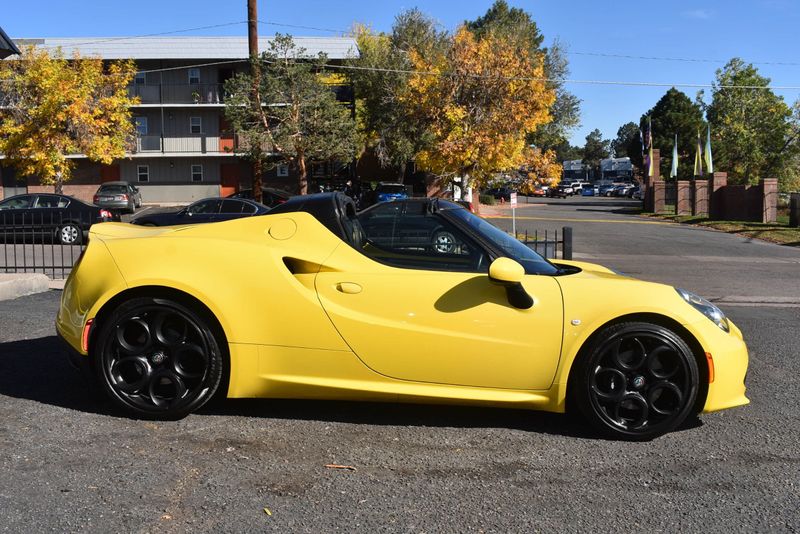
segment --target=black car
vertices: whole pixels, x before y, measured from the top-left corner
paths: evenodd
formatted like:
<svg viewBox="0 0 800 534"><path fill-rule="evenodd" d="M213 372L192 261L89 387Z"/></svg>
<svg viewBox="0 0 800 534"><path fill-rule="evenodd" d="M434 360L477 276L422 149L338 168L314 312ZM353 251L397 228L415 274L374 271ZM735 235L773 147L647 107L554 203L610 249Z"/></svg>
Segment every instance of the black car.
<svg viewBox="0 0 800 534"><path fill-rule="evenodd" d="M0 233L6 242L20 238L34 237L51 238L63 244L73 245L82 243L92 224L113 220L119 220L119 217L108 210L88 204L69 196L64 195L40 193L42 194L25 194L13 196L0 202Z"/></svg>
<svg viewBox="0 0 800 534"><path fill-rule="evenodd" d="M268 207L274 207L287 201L292 195L285 191L278 189L267 187L263 187L261 204L262 204ZM244 189L227 196L226 198L239 198L253 200L253 193L252 189Z"/></svg>
<svg viewBox="0 0 800 534"><path fill-rule="evenodd" d="M131 221L132 223L147 226L163 226L193 224L224 221L243 217L266 214L270 208L251 200L239 198L206 198L198 201L180 210L142 215Z"/></svg>
<svg viewBox="0 0 800 534"><path fill-rule="evenodd" d="M486 191L485 194L493 196L495 199L499 200L510 201L511 195L514 191L508 187L504 186L500 187L492 188Z"/></svg>

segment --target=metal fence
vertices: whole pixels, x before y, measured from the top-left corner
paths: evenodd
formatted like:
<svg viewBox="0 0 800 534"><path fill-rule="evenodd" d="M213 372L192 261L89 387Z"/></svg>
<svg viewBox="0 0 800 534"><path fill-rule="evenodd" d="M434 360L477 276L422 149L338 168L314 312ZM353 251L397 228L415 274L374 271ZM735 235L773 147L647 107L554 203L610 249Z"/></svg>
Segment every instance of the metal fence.
<svg viewBox="0 0 800 534"><path fill-rule="evenodd" d="M530 234L526 229L524 237L519 240L544 257L550 259L559 259L572 260L573 252L573 228L565 225L560 232L558 230L550 231L545 230L541 232L537 230Z"/></svg>
<svg viewBox="0 0 800 534"><path fill-rule="evenodd" d="M93 213L47 213L48 209L38 213L31 210L10 210L0 213L0 273L42 273L54 279L62 279L67 277L83 251L88 234L89 227L97 220Z"/></svg>

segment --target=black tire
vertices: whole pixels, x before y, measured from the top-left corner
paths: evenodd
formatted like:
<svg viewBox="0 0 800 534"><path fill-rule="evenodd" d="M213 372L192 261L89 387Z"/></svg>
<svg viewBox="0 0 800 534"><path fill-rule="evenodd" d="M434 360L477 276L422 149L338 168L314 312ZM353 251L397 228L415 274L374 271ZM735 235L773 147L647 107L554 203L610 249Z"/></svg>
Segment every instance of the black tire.
<svg viewBox="0 0 800 534"><path fill-rule="evenodd" d="M182 304L168 299L152 298L135 298L122 304L102 323L93 352L95 367L102 389L117 406L138 418L170 420L180 419L199 408L213 397L218 388L223 371L223 358L219 343L205 318Z"/></svg>
<svg viewBox="0 0 800 534"><path fill-rule="evenodd" d="M648 323L630 322L610 326L598 333L591 345L576 363L569 385L569 394L577 407L588 421L599 430L612 438L635 441L650 440L673 430L681 424L694 408L699 386L699 374L696 360L691 350L680 336L662 326Z"/></svg>
<svg viewBox="0 0 800 534"><path fill-rule="evenodd" d="M81 244L83 237L83 233L80 227L74 223L65 223L57 229L57 240L63 245L77 245Z"/></svg>

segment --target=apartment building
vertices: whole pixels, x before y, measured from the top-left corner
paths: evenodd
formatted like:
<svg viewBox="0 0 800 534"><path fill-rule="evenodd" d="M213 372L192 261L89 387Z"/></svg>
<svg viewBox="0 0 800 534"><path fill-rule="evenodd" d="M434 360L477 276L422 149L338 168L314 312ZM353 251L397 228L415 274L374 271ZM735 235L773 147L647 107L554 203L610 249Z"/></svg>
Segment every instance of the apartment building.
<svg viewBox="0 0 800 534"><path fill-rule="evenodd" d="M251 165L236 156L237 137L224 117L225 99L224 82L236 74L248 70L248 45L246 37L200 37L104 38L80 37L71 38L14 39L19 46L32 44L50 49L60 48L67 58L76 50L83 56L98 56L108 61L131 58L137 63L138 72L129 89L131 95L139 97L139 104L130 109L137 131L135 146L126 157L109 165L99 165L77 154L73 179L63 187L66 193L89 201L101 182L123 180L139 185L145 203L183 203L210 196L226 195L251 185ZM311 58L323 51L333 64L358 55L355 39L343 37L295 37L295 42ZM37 176L21 177L0 159L0 198L24 192L52 191L52 186L41 186ZM346 180L353 171L350 162L336 163L322 162L312 164L310 182L319 185ZM292 170L283 165L265 173L264 184L287 188L293 183ZM353 90L348 86L332 87L344 105L354 105ZM269 38L261 38L259 44L260 51L269 48Z"/></svg>

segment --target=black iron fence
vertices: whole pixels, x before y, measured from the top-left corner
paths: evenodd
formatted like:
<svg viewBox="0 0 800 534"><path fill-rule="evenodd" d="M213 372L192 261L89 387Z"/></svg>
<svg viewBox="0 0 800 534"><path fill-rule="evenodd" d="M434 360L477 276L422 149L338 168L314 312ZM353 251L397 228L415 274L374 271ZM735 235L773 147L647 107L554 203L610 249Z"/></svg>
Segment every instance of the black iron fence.
<svg viewBox="0 0 800 534"><path fill-rule="evenodd" d="M573 252L573 228L565 225L560 232L557 230L550 231L546 230L542 231L537 230L530 234L527 230L522 236L517 236L523 243L544 257L550 259L559 259L572 260Z"/></svg>
<svg viewBox="0 0 800 534"><path fill-rule="evenodd" d="M60 213L47 210L9 210L0 212L0 273L42 273L54 279L65 279L79 258L85 246L90 226L99 220L94 213Z"/></svg>

